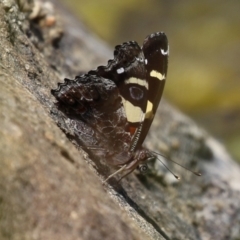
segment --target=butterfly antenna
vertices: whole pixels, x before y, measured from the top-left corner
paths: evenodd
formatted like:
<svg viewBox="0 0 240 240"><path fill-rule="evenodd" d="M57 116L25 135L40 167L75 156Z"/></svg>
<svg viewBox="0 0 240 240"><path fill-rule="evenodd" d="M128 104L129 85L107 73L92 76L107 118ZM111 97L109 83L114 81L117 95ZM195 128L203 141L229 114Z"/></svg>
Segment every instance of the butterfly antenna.
<svg viewBox="0 0 240 240"><path fill-rule="evenodd" d="M168 171L178 180L180 180L180 177L173 173L166 165L167 164L162 163L164 162L162 161L158 158L157 158Z"/></svg>
<svg viewBox="0 0 240 240"><path fill-rule="evenodd" d="M203 175L199 172L197 172L193 171L186 167L176 162L171 159L169 159L163 155L154 151L150 151L157 155L159 155L166 159L167 160L172 162L186 170L196 175L196 176L200 176ZM163 163L158 157L157 159L166 167Z"/></svg>

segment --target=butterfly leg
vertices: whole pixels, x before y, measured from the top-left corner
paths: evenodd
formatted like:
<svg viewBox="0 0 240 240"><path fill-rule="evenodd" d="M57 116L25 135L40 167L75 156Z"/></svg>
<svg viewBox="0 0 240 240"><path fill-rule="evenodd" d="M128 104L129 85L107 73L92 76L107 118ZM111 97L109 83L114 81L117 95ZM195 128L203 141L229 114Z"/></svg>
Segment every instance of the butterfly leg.
<svg viewBox="0 0 240 240"><path fill-rule="evenodd" d="M120 177L121 178L117 181L119 182L125 177L132 173L135 169L132 169Z"/></svg>
<svg viewBox="0 0 240 240"><path fill-rule="evenodd" d="M120 172L124 171L124 170L127 166L127 164L124 165L119 169L105 179L103 183L105 183L111 178Z"/></svg>

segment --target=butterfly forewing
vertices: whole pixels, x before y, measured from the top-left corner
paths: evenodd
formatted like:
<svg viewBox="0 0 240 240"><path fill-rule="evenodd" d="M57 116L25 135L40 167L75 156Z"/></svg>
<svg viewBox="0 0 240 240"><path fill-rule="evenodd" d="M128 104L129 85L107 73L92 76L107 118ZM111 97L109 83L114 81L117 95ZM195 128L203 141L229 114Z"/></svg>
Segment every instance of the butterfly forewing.
<svg viewBox="0 0 240 240"><path fill-rule="evenodd" d="M109 61L107 66L101 66L94 70L89 72L89 74L100 76L114 81L118 88L124 109L128 124L127 123L126 129L131 135L133 139L138 139L136 136L137 131L144 120L145 116L145 111L147 106L148 96L148 82L146 78L145 58L141 48L135 41L131 41L122 44L115 47L114 55L114 59ZM136 149L129 146L132 152Z"/></svg>
<svg viewBox="0 0 240 240"><path fill-rule="evenodd" d="M168 41L166 35L161 32L157 32L159 33L154 33L148 36L143 43L142 50L144 54L145 58L146 75L146 79L149 85L148 94L148 99L147 106L145 112L145 117L140 136L138 142L137 147L141 146L148 132L153 120L160 101L162 96L166 79L168 63L168 58L169 52Z"/></svg>

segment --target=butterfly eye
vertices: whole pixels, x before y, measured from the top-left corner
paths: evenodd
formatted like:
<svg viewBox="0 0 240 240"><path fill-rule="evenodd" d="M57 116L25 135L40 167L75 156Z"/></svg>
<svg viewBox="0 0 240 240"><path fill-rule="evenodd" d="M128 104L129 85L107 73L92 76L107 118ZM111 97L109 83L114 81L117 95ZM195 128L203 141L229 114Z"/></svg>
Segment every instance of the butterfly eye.
<svg viewBox="0 0 240 240"><path fill-rule="evenodd" d="M146 174L147 173L149 169L147 164L140 164L138 167L139 171L143 174Z"/></svg>

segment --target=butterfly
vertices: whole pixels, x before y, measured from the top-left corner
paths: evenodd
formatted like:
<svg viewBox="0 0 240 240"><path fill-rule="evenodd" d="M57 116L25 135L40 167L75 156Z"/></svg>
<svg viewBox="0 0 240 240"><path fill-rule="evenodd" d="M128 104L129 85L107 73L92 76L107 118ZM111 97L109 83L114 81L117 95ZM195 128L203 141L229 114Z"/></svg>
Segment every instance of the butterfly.
<svg viewBox="0 0 240 240"><path fill-rule="evenodd" d="M57 100L56 106L61 111L70 119L75 123L74 134L76 138L85 130L79 128L81 122L92 129L92 139L96 139L92 144L104 150L104 156L106 163L118 169L116 172L109 176L106 180L112 177L117 173L124 172L121 178L129 174L135 169L140 166L146 167L145 162L155 157L154 153L143 147L142 145L152 123L162 95L166 79L167 73L169 50L168 41L164 32L156 32L146 37L141 48L136 41L126 42L115 47L113 59L109 60L107 66L99 66L96 70L92 70L85 74L75 77L75 80L64 79L64 83L59 83L56 89L50 91Z"/></svg>

